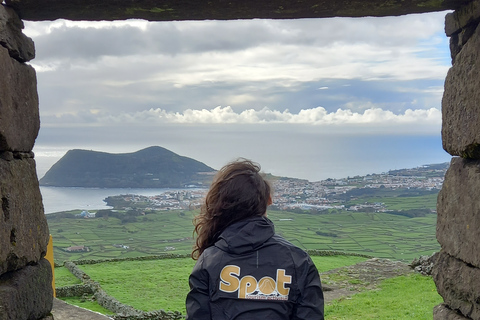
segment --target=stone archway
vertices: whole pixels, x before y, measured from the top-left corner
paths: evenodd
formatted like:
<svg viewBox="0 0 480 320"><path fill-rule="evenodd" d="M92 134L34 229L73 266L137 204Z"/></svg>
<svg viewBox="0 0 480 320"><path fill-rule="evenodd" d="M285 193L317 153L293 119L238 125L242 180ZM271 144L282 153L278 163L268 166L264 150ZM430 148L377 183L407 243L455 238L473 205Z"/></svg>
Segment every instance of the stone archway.
<svg viewBox="0 0 480 320"><path fill-rule="evenodd" d="M480 1L454 0L435 1L415 0L406 1L358 0L351 1L307 0L297 2L273 0L261 3L251 0L228 2L221 0L204 1L192 0L177 1L173 0L163 1L160 6L155 0L116 1L72 0L5 0L0 9L0 155L0 319L42 319L48 316L52 306L51 271L44 257L48 240L48 228L43 211L32 150L39 128L39 119L35 72L26 62L34 58L34 46L31 40L22 34L22 20L50 20L61 18L76 20L114 20L136 18L158 21L219 19L223 20L261 18L278 19L317 18L339 16L359 17L364 16L383 16L436 11L452 9L457 11L446 16L446 33L451 38L452 66L446 78L443 102L443 124L442 133L444 149L453 156L460 156L453 159L438 199L437 238L443 248L437 258L434 276L437 288L446 302L434 309L434 319L480 319L480 292L477 284L480 280L480 215L480 190L480 133L479 129L480 105L480 58L478 52L480 45Z"/></svg>

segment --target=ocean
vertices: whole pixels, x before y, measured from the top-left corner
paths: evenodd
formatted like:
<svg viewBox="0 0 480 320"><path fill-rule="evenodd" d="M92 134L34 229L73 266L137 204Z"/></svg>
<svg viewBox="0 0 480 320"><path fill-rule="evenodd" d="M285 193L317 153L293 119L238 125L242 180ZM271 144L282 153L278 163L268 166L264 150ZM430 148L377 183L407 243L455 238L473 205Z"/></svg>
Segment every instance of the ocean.
<svg viewBox="0 0 480 320"><path fill-rule="evenodd" d="M126 194L132 194L148 196L158 195L168 191L179 190L181 189L163 188L81 188L57 187L51 187L41 186L40 189L43 199L44 209L46 214L77 209L84 210L93 210L106 209L111 208L103 201L106 197L110 196Z"/></svg>
<svg viewBox="0 0 480 320"><path fill-rule="evenodd" d="M329 178L344 178L348 176L363 175L386 172L390 170L418 167L422 165L449 162L451 158L442 148L440 136L357 136L341 137L332 135L307 143L307 137L299 137L298 134L290 136L281 136L281 142L270 141L261 145L254 154L249 152L253 149L250 144L253 140L246 136L239 143L229 143L235 146L236 154L261 163L263 171L276 175L317 181ZM92 210L108 208L103 200L108 196L123 194L156 195L164 192L169 189L121 189L73 188L41 187L42 194L46 213L77 209ZM211 150L198 149L193 145L184 150L173 150L179 154L199 160L212 167L218 169L224 164L236 158L224 155L227 146L218 146L212 143ZM55 162L61 158L69 148L37 147L35 151L37 174L40 179ZM137 147L135 151L141 149Z"/></svg>
<svg viewBox="0 0 480 320"><path fill-rule="evenodd" d="M330 178L344 178L348 176L362 175L386 172L390 170L410 168L428 164L449 162L451 158L443 149L440 136L396 136L392 135L378 136L352 136L324 135L312 137L301 132L295 132L290 135L273 135L263 140L254 135L247 132L242 134L240 138L228 142L214 141L206 145L193 143L186 145L179 145L175 148L163 145L162 146L182 156L187 156L202 162L215 169L219 169L225 164L239 157L247 158L259 163L263 171L278 176L305 179L312 181L318 181ZM71 147L48 147L36 146L35 151L37 174L40 179ZM111 152L105 148L82 148L84 149ZM138 151L142 147L137 147L122 152L129 152Z"/></svg>

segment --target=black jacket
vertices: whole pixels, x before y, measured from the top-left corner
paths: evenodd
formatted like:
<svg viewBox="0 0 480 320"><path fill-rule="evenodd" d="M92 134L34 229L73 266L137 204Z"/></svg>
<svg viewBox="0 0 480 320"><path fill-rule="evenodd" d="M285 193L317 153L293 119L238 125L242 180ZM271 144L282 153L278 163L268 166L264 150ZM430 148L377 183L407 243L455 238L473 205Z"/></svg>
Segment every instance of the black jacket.
<svg viewBox="0 0 480 320"><path fill-rule="evenodd" d="M233 224L223 231L215 245L206 249L199 258L189 278L190 290L186 298L187 320L213 319L218 320L239 319L262 320L304 319L317 320L324 319L324 300L318 271L307 253L275 234L273 224L267 217L256 217Z"/></svg>

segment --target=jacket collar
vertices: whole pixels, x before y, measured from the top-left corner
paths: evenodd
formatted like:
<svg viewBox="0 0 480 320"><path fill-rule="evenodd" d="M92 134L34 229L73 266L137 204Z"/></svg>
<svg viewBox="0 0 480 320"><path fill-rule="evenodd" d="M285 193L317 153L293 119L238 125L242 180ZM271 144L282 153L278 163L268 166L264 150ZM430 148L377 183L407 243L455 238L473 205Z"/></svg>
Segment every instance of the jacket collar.
<svg viewBox="0 0 480 320"><path fill-rule="evenodd" d="M224 251L235 254L241 254L257 250L260 247L275 234L273 222L266 217L262 216L258 216L237 222L227 227L220 235L218 240L214 245Z"/></svg>

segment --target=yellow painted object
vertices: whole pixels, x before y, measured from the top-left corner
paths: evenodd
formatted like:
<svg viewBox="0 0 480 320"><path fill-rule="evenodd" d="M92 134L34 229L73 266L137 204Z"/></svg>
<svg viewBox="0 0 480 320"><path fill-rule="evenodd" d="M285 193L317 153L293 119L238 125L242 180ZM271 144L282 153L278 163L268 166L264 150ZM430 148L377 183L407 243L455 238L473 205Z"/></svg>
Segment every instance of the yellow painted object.
<svg viewBox="0 0 480 320"><path fill-rule="evenodd" d="M52 270L52 280L53 296L56 297L55 284L54 264L53 246L52 235L50 235L45 258L50 262Z"/></svg>

